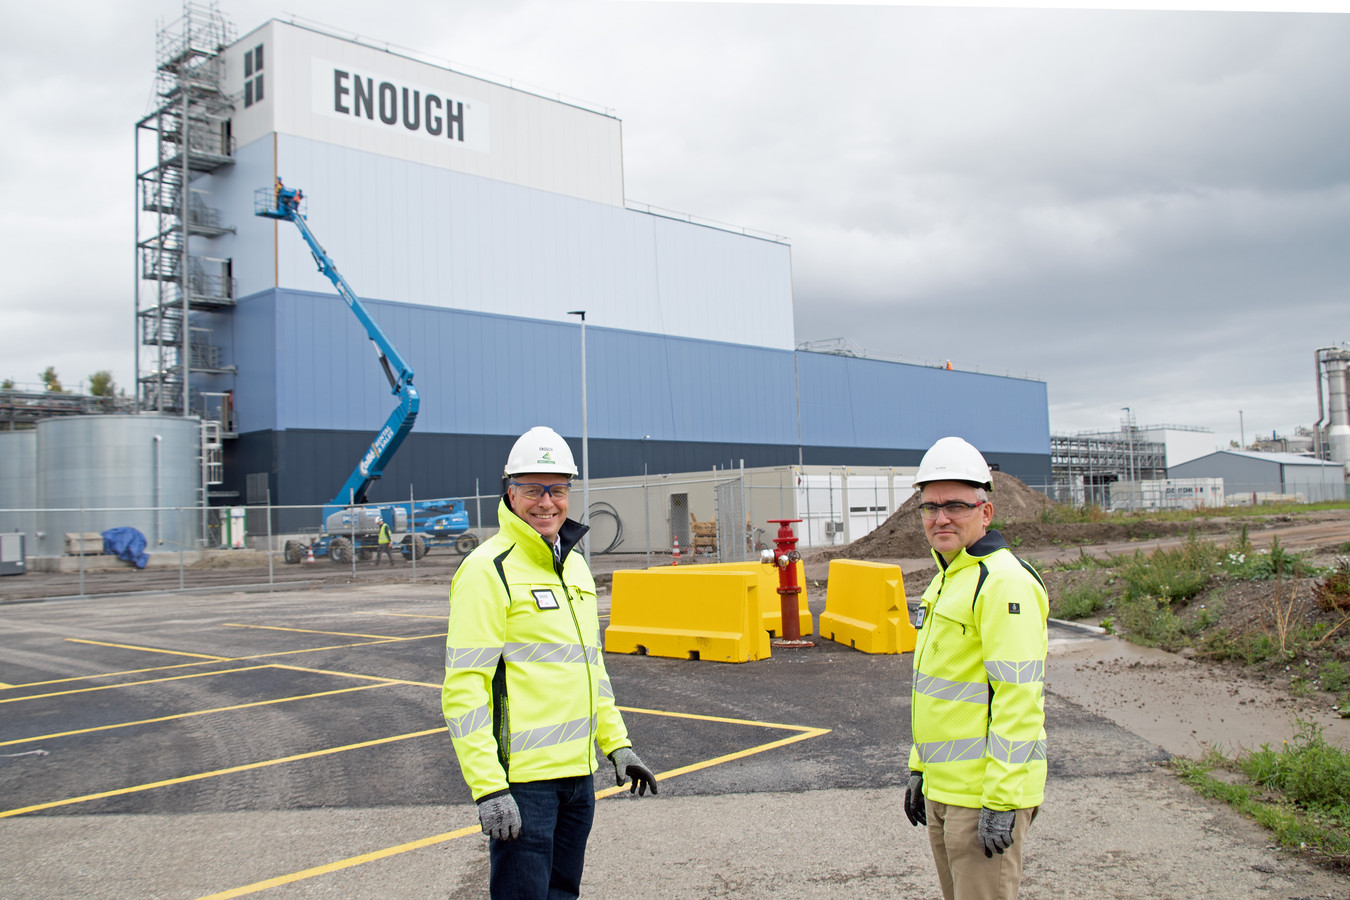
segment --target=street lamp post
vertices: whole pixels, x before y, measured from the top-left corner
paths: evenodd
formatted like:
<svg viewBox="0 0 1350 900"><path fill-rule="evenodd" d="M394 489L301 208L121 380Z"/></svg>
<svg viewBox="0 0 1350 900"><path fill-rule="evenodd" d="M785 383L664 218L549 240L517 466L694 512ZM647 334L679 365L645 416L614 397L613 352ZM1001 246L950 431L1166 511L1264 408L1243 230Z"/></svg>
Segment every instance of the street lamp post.
<svg viewBox="0 0 1350 900"><path fill-rule="evenodd" d="M580 343L581 357L582 442L582 462L583 498L582 524L589 528L590 511L589 496L589 465L588 442L586 360L586 341L585 310L568 311L568 315L580 316L581 339ZM589 565L591 556L589 530L583 538L583 554Z"/></svg>

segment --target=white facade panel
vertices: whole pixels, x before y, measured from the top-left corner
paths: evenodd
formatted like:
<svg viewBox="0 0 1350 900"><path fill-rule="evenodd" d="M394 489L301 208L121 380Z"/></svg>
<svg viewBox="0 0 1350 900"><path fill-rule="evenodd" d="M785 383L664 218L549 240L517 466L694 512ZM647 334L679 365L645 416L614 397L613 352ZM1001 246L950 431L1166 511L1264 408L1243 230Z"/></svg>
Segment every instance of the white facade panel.
<svg viewBox="0 0 1350 900"><path fill-rule="evenodd" d="M211 197L238 232L204 243L204 255L233 261L241 298L274 286L330 294L334 288L318 270L295 227L252 215L252 190L270 183L273 171L305 194L304 210L311 228L360 297L553 321L568 320L568 310L586 309L588 325L787 350L794 349L790 248L784 244L320 142L278 134L273 165L271 139L263 138L237 150L237 163L210 178Z"/></svg>
<svg viewBox="0 0 1350 900"><path fill-rule="evenodd" d="M226 50L226 90L240 98L233 123L235 139L242 145L276 133L428 166L466 173L618 207L623 207L621 123L612 117L489 82L406 57L272 19Z"/></svg>
<svg viewBox="0 0 1350 900"><path fill-rule="evenodd" d="M1208 431L1197 431L1166 428L1142 429L1139 434L1141 440L1164 444L1165 464L1170 467L1213 453L1220 449L1215 435Z"/></svg>

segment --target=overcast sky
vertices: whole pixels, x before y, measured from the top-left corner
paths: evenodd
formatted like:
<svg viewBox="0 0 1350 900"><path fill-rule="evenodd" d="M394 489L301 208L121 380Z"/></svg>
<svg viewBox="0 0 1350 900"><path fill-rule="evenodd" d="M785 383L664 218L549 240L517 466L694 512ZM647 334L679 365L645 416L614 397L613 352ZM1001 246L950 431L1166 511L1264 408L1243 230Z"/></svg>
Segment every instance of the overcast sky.
<svg viewBox="0 0 1350 900"><path fill-rule="evenodd" d="M1218 442L1311 425L1317 417L1314 351L1350 338L1350 1L1304 4L1321 12L1138 10L571 0L354 2L350 0L222 0L219 7L241 35L270 18L292 18L416 51L464 71L608 110L622 120L627 200L782 236L791 244L797 341L839 341L866 355L1044 380L1054 433L1117 428L1129 406L1137 423L1207 426ZM51 364L70 388L102 368L129 390L134 383L133 124L153 107L155 34L183 12L174 0L70 1L57 8L9 2L0 36L0 185L0 251L5 279L0 292L0 376L28 386Z"/></svg>

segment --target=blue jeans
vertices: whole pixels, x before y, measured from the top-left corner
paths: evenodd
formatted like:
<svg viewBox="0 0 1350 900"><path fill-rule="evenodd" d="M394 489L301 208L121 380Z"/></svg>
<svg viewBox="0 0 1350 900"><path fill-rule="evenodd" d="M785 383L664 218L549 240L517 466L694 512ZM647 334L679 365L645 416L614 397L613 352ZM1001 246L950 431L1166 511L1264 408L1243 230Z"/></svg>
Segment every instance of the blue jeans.
<svg viewBox="0 0 1350 900"><path fill-rule="evenodd" d="M586 775L532 782L511 783L509 789L520 811L522 826L520 836L514 841L489 840L490 868L490 896L496 900L569 900L579 897L586 845L594 815L593 776Z"/></svg>

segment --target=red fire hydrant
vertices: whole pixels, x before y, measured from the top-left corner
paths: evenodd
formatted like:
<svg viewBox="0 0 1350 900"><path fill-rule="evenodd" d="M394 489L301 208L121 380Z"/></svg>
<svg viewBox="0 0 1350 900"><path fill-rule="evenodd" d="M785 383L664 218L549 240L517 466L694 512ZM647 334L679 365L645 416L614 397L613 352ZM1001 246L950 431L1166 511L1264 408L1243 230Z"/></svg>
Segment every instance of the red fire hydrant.
<svg viewBox="0 0 1350 900"><path fill-rule="evenodd" d="M797 539L790 526L802 519L767 520L780 526L774 540L775 548L763 550L761 561L766 564L775 565L779 570L779 588L782 629L782 638L773 640L771 646L785 648L807 648L815 646L813 641L801 639L799 622L799 597L802 589L797 580L797 563L801 558L800 552L796 549Z"/></svg>

